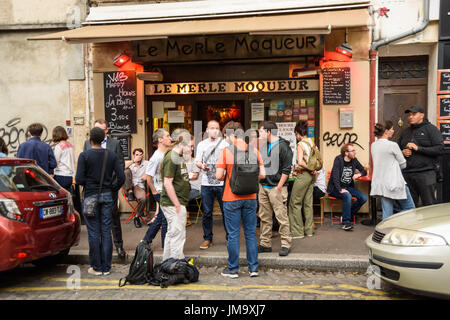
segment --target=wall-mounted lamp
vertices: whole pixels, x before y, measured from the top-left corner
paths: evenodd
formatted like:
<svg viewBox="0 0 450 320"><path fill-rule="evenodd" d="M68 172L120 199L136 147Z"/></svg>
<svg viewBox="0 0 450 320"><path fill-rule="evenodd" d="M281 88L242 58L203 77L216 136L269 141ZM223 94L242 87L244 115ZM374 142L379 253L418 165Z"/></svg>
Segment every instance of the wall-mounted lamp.
<svg viewBox="0 0 450 320"><path fill-rule="evenodd" d="M114 58L113 63L115 66L120 67L122 66L131 59L130 57L125 54L119 54Z"/></svg>
<svg viewBox="0 0 450 320"><path fill-rule="evenodd" d="M342 54L350 58L351 58L353 54L352 47L348 42L348 31L346 27L345 38L345 42L337 47L336 50L337 52Z"/></svg>

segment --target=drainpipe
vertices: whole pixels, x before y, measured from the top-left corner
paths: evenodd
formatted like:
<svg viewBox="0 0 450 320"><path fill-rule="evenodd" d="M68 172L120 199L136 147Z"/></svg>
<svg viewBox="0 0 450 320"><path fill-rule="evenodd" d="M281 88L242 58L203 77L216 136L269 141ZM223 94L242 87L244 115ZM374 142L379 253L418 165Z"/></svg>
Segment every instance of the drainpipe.
<svg viewBox="0 0 450 320"><path fill-rule="evenodd" d="M375 140L373 129L375 125L375 113L376 89L377 81L376 83L377 56L378 52L377 49L382 46L418 33L424 30L428 26L429 22L429 10L430 0L424 0L424 20L420 25L409 30L392 37L388 37L371 43L371 47L369 52L370 70L370 97L369 106L370 116L370 146ZM372 158L370 152L370 162L372 168Z"/></svg>

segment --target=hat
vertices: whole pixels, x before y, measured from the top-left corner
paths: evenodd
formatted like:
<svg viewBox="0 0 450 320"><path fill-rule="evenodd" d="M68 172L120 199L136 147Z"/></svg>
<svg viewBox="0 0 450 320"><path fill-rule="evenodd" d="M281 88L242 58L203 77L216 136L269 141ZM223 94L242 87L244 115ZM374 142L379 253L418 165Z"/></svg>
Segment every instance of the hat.
<svg viewBox="0 0 450 320"><path fill-rule="evenodd" d="M418 105L414 105L412 106L406 110L405 109L405 113L409 113L411 112L415 113L419 112L420 113L424 113L424 108Z"/></svg>

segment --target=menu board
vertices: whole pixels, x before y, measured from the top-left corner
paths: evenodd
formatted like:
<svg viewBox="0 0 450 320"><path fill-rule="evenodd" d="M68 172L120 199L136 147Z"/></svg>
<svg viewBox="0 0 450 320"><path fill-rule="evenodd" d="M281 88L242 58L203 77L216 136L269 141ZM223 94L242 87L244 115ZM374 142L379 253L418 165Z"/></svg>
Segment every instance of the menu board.
<svg viewBox="0 0 450 320"><path fill-rule="evenodd" d="M450 93L450 69L441 69L443 70L438 70L438 88L437 93L440 94L445 94Z"/></svg>
<svg viewBox="0 0 450 320"><path fill-rule="evenodd" d="M121 149L124 160L131 160L131 149L130 151L131 143L131 138L130 134L114 134L110 135L115 139L118 140L121 147Z"/></svg>
<svg viewBox="0 0 450 320"><path fill-rule="evenodd" d="M323 83L323 104L335 105L344 104L350 104L350 67L343 67L341 68L328 68L323 70L323 77L322 75Z"/></svg>
<svg viewBox="0 0 450 320"><path fill-rule="evenodd" d="M450 119L450 95L439 95L437 104L438 116L439 119Z"/></svg>
<svg viewBox="0 0 450 320"><path fill-rule="evenodd" d="M450 144L450 121L439 121L438 124L440 130L445 144Z"/></svg>
<svg viewBox="0 0 450 320"><path fill-rule="evenodd" d="M116 72L104 72L104 90L105 112L105 119L108 123L108 127L111 132L133 133L137 133L136 116L136 75L134 71L120 71Z"/></svg>

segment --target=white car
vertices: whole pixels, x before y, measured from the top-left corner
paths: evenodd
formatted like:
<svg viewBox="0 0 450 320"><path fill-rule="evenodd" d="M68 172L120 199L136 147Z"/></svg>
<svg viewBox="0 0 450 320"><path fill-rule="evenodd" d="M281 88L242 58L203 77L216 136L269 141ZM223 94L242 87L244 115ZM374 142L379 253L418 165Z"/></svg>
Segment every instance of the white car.
<svg viewBox="0 0 450 320"><path fill-rule="evenodd" d="M381 279L415 293L440 297L450 298L450 203L423 207L396 214L378 224L373 234L366 239L366 244L369 249L369 258L375 272L380 275Z"/></svg>

